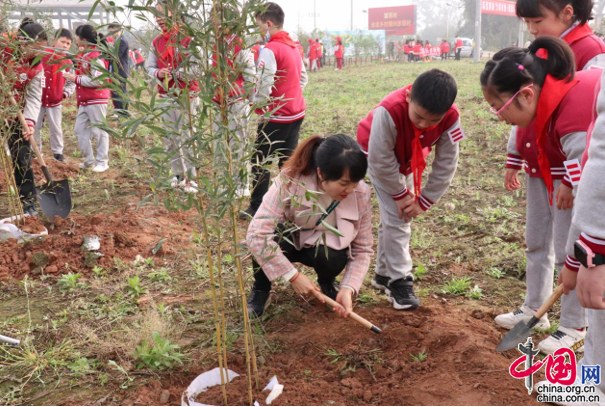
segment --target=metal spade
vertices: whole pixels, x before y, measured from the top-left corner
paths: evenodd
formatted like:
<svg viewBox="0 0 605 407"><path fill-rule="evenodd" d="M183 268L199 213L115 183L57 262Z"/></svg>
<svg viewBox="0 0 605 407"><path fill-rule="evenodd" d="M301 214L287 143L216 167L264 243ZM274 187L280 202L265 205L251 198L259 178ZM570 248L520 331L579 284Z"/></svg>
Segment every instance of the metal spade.
<svg viewBox="0 0 605 407"><path fill-rule="evenodd" d="M509 332L503 337L496 349L496 351L506 351L515 348L524 341L531 335L531 331L539 321L542 316L546 313L561 296L563 292L563 286L561 285L555 289L551 295L542 305L531 319L527 322L521 321Z"/></svg>
<svg viewBox="0 0 605 407"><path fill-rule="evenodd" d="M72 203L70 189L68 180L54 181L50 172L40 152L33 136L29 140L29 141L41 166L41 169L47 181L47 183L35 188L36 189L41 210L47 218L52 219L57 216L63 218L67 218L72 208ZM22 113L19 110L18 117L24 129L29 127ZM17 102L11 94L10 99L11 103L16 106Z"/></svg>

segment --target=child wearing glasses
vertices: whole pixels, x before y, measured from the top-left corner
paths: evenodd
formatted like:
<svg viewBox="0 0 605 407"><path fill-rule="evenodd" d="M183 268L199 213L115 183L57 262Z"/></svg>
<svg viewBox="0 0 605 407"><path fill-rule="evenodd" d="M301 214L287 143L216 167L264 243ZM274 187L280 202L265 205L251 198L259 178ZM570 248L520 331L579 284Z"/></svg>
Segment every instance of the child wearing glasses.
<svg viewBox="0 0 605 407"><path fill-rule="evenodd" d="M605 43L595 35L587 23L592 18L593 0L519 0L516 5L517 16L526 22L529 31L536 39L547 35L561 38L570 46L575 58L576 71L605 66ZM527 265L526 274L534 280L528 289L535 293L528 296L534 308L552 293L552 282L555 269L560 272L567 270L578 271L579 263L570 256L566 259L565 240L555 238L544 241L541 231L545 227L537 222L550 222L549 218L538 219L534 216L531 223L527 222ZM541 185L541 173L528 164L537 162L538 154L536 136L532 125L524 129L513 128L508 145L508 155L505 178L505 186L510 192L519 188L518 173L524 166L531 183ZM576 341L584 338L586 323L585 312L577 300L576 294L572 293L568 298L563 300L560 327L555 333L540 343L540 348L548 354L563 346L570 346ZM522 308L516 311L498 316L495 322L504 327L510 329L519 321L531 318L530 309ZM540 213L547 213L550 207L544 200L536 201L528 194L527 205ZM553 210L571 212L573 197L569 195L563 205ZM558 167L556 172L563 173L565 168ZM565 213L566 217L571 217L571 213ZM540 202L544 205L539 211ZM521 146L521 153L516 146Z"/></svg>
<svg viewBox="0 0 605 407"><path fill-rule="evenodd" d="M537 39L526 49L511 47L498 52L486 65L481 75L481 83L484 96L500 120L517 127L535 137L517 137L513 148L517 151L520 164L525 162L527 194L527 216L526 223L527 289L525 303L516 311L496 316L496 324L509 329L513 328L518 322L528 320L552 292L555 259L563 267L570 229L574 196L573 189L579 180L573 169L574 163L579 163L586 146L586 134L591 123L595 89L600 86L601 69L597 69L575 72L575 60L572 50L565 42L554 37L544 36ZM555 333L539 344L540 350L550 353L562 346L571 346L582 334L586 325L584 312L576 297L569 295L562 299L562 315L560 331L563 335ZM550 324L546 314L536 327L540 329L548 329ZM570 255L566 264L575 264L575 259Z"/></svg>

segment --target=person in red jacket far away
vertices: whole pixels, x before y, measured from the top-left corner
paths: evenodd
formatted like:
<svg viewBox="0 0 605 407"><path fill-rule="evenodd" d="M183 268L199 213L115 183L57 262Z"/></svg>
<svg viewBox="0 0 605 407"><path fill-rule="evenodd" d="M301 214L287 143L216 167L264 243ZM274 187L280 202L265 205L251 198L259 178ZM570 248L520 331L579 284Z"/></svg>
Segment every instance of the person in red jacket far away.
<svg viewBox="0 0 605 407"><path fill-rule="evenodd" d="M322 63L321 63L323 51L323 47L318 37L315 40L316 53L317 57L317 64L318 70L321 69Z"/></svg>
<svg viewBox="0 0 605 407"><path fill-rule="evenodd" d="M441 45L440 43L441 52L441 56L442 60L447 60L449 56L450 50L450 45L448 41L444 38L442 41Z"/></svg>
<svg viewBox="0 0 605 407"><path fill-rule="evenodd" d="M337 44L336 45L334 54L336 59L336 66L335 70L339 70L343 69L343 68L344 46L343 46L341 37L336 37Z"/></svg>
<svg viewBox="0 0 605 407"><path fill-rule="evenodd" d="M455 60L461 60L461 52L463 44L463 42L461 38L457 37L455 41Z"/></svg>
<svg viewBox="0 0 605 407"><path fill-rule="evenodd" d="M309 45L308 52L307 56L309 60L310 69L312 72L318 70L317 53L317 48L314 40L310 38L308 39Z"/></svg>

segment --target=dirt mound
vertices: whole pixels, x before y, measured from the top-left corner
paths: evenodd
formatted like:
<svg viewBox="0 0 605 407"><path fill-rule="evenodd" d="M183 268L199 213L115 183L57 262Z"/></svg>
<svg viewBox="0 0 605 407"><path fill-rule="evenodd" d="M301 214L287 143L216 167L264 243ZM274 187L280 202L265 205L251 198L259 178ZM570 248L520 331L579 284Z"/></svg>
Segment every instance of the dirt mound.
<svg viewBox="0 0 605 407"><path fill-rule="evenodd" d="M300 307L265 323L267 343L278 344L279 348L266 350L262 354L265 364L261 368L261 389L274 374L286 388L275 404L286 405L538 405L535 399L527 394L523 381L511 378L508 369L513 360L520 356L513 351L504 354L493 351L502 335L484 310L465 310L432 301L414 312L398 312L384 304L372 309L358 309L359 313L384 329L382 335L376 335L359 327L352 322L339 319L321 307L308 307L308 313L302 313ZM171 404L179 404L181 394L196 375L189 373L176 379L173 375L162 384L142 388L131 401L136 404L157 404L166 400ZM228 367L242 375L227 386L229 405L248 405L247 381L244 360L241 356L234 356ZM223 405L220 387L215 387L198 397L198 402L214 405ZM263 404L268 392L255 391L256 399ZM421 362L412 360L424 351L427 358Z"/></svg>
<svg viewBox="0 0 605 407"><path fill-rule="evenodd" d="M28 216L23 219L23 223L17 225L24 232L30 234L37 234L41 233L45 231L45 227L40 219L36 216L32 217L33 216Z"/></svg>
<svg viewBox="0 0 605 407"><path fill-rule="evenodd" d="M74 179L80 171L78 166L78 162L70 160L63 162L55 161L51 156L44 156L44 160L50 171L54 180ZM32 164L36 185L40 185L47 182L36 159L34 157Z"/></svg>
<svg viewBox="0 0 605 407"><path fill-rule="evenodd" d="M112 266L116 257L126 261L133 261L138 254L145 258L154 257L158 260L172 255L190 245L189 239L194 229L195 212L170 212L163 208L155 207L144 207L137 210L135 206L130 206L124 210L108 216L98 215L89 217L74 213L67 219L58 219L53 223L46 225L50 235L41 239L23 244L19 244L14 239L0 244L0 281L11 277L21 278L26 274L62 274L68 271L86 273L96 265L103 266ZM90 236L99 236L101 248L95 252L102 253L102 257L82 249L84 238ZM164 240L155 256L151 252Z"/></svg>

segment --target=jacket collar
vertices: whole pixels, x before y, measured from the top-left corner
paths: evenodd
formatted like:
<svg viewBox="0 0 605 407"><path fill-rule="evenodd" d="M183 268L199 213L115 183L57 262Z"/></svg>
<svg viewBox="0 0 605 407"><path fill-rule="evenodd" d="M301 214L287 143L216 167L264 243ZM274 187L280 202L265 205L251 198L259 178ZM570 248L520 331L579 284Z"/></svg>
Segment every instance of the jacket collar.
<svg viewBox="0 0 605 407"><path fill-rule="evenodd" d="M300 176L300 178L292 179L292 181L297 183L296 195L300 205L310 209L316 201L313 197L309 196L306 192L310 192L318 195L324 193L319 189L316 175L313 174L308 176ZM359 220L359 213L357 203L357 189L345 199L335 208L334 212L337 219Z"/></svg>

